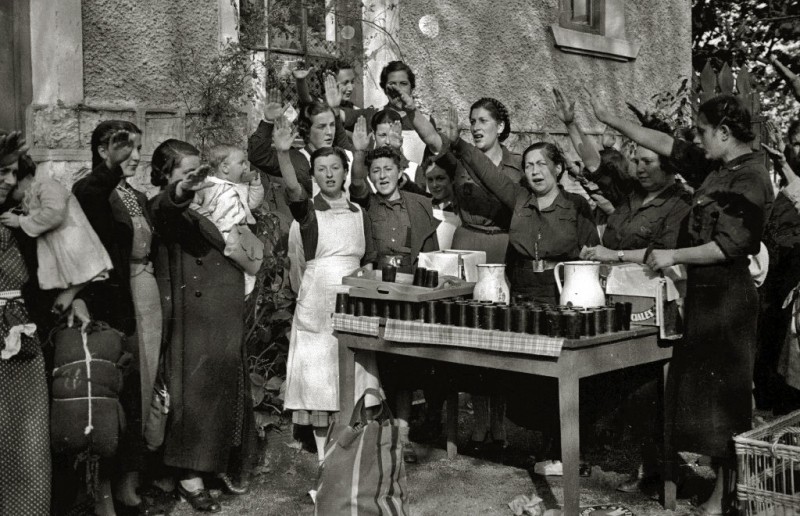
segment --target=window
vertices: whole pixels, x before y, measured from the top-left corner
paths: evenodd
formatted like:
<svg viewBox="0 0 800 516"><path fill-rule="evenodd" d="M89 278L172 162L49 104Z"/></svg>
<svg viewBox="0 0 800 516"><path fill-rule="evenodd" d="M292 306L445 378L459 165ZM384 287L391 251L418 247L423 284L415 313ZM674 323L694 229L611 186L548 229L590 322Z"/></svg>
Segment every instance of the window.
<svg viewBox="0 0 800 516"><path fill-rule="evenodd" d="M293 78L286 72L294 66L294 62L300 61L320 72L330 64L341 59L357 65L363 52L361 38L361 0L240 0L241 19L240 26L240 39L243 44L257 52L264 52L267 65L268 83L277 84L288 101L297 103ZM321 73L313 73L308 76L309 86L312 94L322 94Z"/></svg>
<svg viewBox="0 0 800 516"><path fill-rule="evenodd" d="M640 44L628 41L625 34L625 11L624 0L560 0L558 23L551 26L556 46L565 52L587 55L621 61L629 61L635 59L640 49Z"/></svg>
<svg viewBox="0 0 800 516"><path fill-rule="evenodd" d="M567 29L603 35L605 27L603 17L605 9L605 0L561 0L561 8L560 25Z"/></svg>

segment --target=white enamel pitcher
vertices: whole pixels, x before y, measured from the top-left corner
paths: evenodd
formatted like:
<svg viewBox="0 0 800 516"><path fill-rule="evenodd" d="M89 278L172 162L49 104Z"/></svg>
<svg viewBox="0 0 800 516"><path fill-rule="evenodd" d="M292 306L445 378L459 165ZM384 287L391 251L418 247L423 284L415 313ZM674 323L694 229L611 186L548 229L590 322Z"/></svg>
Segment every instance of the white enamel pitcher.
<svg viewBox="0 0 800 516"><path fill-rule="evenodd" d="M572 261L558 263L553 271L560 295L560 304L584 307L584 308L604 306L606 302L605 295L600 282L600 262L594 261ZM562 286L559 270L563 267L565 279Z"/></svg>

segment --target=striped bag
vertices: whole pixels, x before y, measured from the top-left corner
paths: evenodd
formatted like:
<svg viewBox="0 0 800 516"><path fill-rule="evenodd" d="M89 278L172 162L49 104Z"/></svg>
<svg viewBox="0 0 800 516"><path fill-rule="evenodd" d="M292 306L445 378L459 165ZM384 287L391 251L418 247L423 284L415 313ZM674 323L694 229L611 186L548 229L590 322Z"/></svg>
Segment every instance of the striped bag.
<svg viewBox="0 0 800 516"><path fill-rule="evenodd" d="M319 481L316 498L315 516L406 516L408 512L406 475L403 459L403 445L398 427L387 404L376 389L366 389L364 396L356 403L349 426L332 424L330 428L325 448L325 459ZM365 398L367 393L381 399L381 411L375 420L367 420L365 413Z"/></svg>

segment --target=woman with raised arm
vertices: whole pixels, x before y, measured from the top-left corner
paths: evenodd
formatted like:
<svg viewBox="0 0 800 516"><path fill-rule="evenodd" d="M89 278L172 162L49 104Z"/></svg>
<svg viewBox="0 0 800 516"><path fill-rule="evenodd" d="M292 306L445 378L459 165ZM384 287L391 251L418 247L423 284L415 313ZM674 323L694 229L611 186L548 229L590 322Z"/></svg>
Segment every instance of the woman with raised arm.
<svg viewBox="0 0 800 516"><path fill-rule="evenodd" d="M311 173L321 189L312 199L298 181L290 153L295 135L294 128L283 117L276 121L273 140L281 172L285 181L292 215L299 224L306 265L297 301L291 332L284 407L293 411L292 418L294 425L313 425L319 463L324 461L324 446L331 414L339 410L338 383L338 341L333 332L331 316L334 310L337 288L342 282L342 278L352 273L362 265L372 264L375 260L370 229L363 210L348 200L344 193L344 182L349 163L343 150L335 147L326 147L315 150L311 156ZM377 371L373 353L356 353L356 399L368 387L378 388Z"/></svg>
<svg viewBox="0 0 800 516"><path fill-rule="evenodd" d="M671 423L672 450L692 451L713 458L717 466L717 479L713 494L697 510L702 514L723 514L730 510L735 459L731 437L751 428L753 363L758 312L758 295L748 269L748 255L757 255L774 196L762 153L752 151L750 144L754 137L751 127L751 115L740 99L730 95L720 95L703 103L698 110L696 142L690 143L633 123L613 114L593 95L591 101L597 118L647 148L680 164L684 177L696 189L686 231L676 249L653 249L643 260L656 271L675 264L685 264L688 268L684 339L675 345L670 370L667 421Z"/></svg>

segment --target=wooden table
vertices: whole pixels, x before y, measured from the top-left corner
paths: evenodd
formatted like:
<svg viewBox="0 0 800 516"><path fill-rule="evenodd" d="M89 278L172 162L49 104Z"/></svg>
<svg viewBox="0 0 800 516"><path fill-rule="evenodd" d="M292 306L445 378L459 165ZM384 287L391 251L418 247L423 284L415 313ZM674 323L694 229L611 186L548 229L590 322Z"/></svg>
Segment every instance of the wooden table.
<svg viewBox="0 0 800 516"><path fill-rule="evenodd" d="M547 357L424 344L410 344L385 341L383 326L378 337L338 331L340 364L340 408L343 414L352 414L355 371L354 350L364 350L516 372L555 378L558 384L564 494L564 515L577 516L579 512L579 383L582 378L635 366L656 363L663 364L663 374L657 374L660 387L659 405L662 415L664 404L664 385L667 365L673 349L659 344L657 327L640 326L629 331L565 341L559 357ZM665 460L664 483L661 501L666 509L675 510L675 484L671 479L670 460ZM448 455L454 455L456 435L448 430ZM448 420L457 419L457 404L448 401Z"/></svg>

